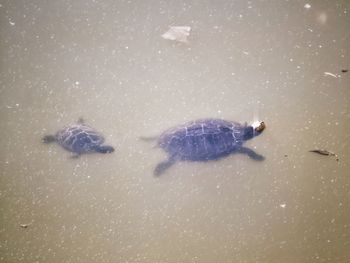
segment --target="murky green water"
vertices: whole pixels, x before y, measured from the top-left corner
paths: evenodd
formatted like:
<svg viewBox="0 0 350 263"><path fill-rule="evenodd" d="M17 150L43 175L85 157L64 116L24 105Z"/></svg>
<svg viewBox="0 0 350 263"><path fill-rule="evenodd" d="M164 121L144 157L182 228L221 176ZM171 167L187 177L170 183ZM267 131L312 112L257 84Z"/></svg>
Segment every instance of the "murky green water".
<svg viewBox="0 0 350 263"><path fill-rule="evenodd" d="M67 1L0 1L0 136L0 262L7 262L317 262L350 262L350 177L349 173L350 135L350 73L341 71L350 67L349 51L350 1L117 1ZM166 158L166 154L151 143L139 140L139 136L157 135L168 128L188 121L211 117L244 122L258 118L267 122L265 133L245 144L266 157L264 162L256 162L242 155L232 155L216 162L198 163L177 163L158 179L152 175L155 165ZM57 145L45 145L40 142L43 135L53 133L65 125L76 121L80 116L106 136L107 143L116 147L116 152L108 155L93 154L74 159ZM160 37L170 25L192 27L188 44L168 41ZM335 152L338 157L322 156L308 151L317 148Z"/></svg>

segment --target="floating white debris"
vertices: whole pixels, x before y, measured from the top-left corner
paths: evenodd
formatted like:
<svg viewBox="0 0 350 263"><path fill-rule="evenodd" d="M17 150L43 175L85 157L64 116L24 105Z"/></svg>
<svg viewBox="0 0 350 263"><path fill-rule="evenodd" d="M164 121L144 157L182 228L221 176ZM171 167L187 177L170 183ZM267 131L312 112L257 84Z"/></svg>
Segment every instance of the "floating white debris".
<svg viewBox="0 0 350 263"><path fill-rule="evenodd" d="M307 2L304 6L305 9L310 9L311 7L312 6L308 3Z"/></svg>
<svg viewBox="0 0 350 263"><path fill-rule="evenodd" d="M184 43L188 43L187 37L190 35L191 27L187 26L171 26L168 31L161 35L162 38L169 40L176 41Z"/></svg>
<svg viewBox="0 0 350 263"><path fill-rule="evenodd" d="M285 208L286 206L286 204L285 203L278 205L282 208Z"/></svg>
<svg viewBox="0 0 350 263"><path fill-rule="evenodd" d="M326 76L330 76L335 78L339 77L338 76L332 73L328 72L324 72L325 77Z"/></svg>

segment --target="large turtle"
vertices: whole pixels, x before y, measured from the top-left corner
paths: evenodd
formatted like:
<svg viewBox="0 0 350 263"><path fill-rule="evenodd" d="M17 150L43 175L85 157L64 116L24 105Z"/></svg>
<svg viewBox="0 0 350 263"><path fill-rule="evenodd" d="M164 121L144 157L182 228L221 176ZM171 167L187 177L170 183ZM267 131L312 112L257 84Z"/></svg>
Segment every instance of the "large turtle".
<svg viewBox="0 0 350 263"><path fill-rule="evenodd" d="M85 124L83 120L79 119L78 123L67 126L60 130L54 135L47 135L43 137L42 141L45 143L57 142L60 145L67 150L73 152L75 155L75 157L79 156L80 154L92 152L106 153L110 153L114 151L114 149L112 146L108 146L102 145L106 139L101 134L91 127Z"/></svg>
<svg viewBox="0 0 350 263"><path fill-rule="evenodd" d="M204 119L200 120L194 121L170 129L164 132L158 139L157 145L168 153L168 159L158 164L154 171L154 176L159 176L167 169L177 161L205 161L218 159L235 152L246 154L251 158L255 160L264 160L263 156L258 154L252 150L243 146L244 141L248 140L260 134L266 127L264 122L260 122L250 125L227 121L219 119Z"/></svg>

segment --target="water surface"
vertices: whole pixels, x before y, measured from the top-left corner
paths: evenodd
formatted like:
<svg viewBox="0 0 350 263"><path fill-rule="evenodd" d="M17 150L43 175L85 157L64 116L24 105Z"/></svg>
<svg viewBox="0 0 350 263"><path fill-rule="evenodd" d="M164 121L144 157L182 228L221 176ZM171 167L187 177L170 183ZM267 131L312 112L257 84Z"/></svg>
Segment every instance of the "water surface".
<svg viewBox="0 0 350 263"><path fill-rule="evenodd" d="M0 2L0 101L1 115L0 166L0 261L5 262L291 262L347 262L350 257L349 135L350 129L350 73L340 72L350 67L349 51L350 3L346 1L173 1L6 1ZM210 117L249 123L257 118L266 122L267 128L264 133L245 144L266 157L264 162L257 162L243 155L236 154L215 162L199 163L177 163L159 178L152 177L153 168L167 156L152 143L139 140L139 136L154 136L171 127L192 120ZM55 145L45 145L40 142L43 135L53 133L65 125L77 121L80 116L105 135L107 143L116 147L116 152L108 155L94 154L71 160L69 153ZM160 37L171 25L192 27L188 44L167 41ZM338 158L310 153L311 149L325 149L336 153Z"/></svg>

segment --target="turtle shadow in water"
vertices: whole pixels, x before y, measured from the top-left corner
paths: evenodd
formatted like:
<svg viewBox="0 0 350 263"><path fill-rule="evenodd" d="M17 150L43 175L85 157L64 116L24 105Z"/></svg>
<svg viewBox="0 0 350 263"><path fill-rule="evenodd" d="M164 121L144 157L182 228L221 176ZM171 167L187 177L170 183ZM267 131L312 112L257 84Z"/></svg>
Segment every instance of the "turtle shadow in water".
<svg viewBox="0 0 350 263"><path fill-rule="evenodd" d="M265 158L251 149L243 147L243 143L247 140L251 139L256 136L260 135L265 128L265 123L261 122L250 125L227 121L219 119L204 119L190 122L170 129L160 135L157 141L157 146L161 148L168 153L168 159L158 164L154 171L154 176L160 176L169 168L178 161L199 161L203 162L220 159L231 154L239 153L248 155L251 159L262 162ZM140 138L144 140L145 138Z"/></svg>

